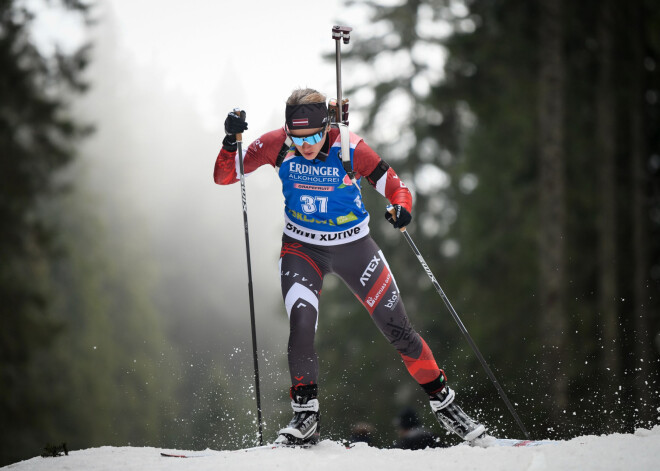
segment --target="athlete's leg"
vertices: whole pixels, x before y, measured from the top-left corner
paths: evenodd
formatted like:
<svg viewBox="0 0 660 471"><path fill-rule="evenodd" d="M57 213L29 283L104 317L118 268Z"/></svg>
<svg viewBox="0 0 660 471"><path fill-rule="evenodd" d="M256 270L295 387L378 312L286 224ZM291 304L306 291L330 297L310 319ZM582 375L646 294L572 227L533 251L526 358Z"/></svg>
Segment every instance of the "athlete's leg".
<svg viewBox="0 0 660 471"><path fill-rule="evenodd" d="M334 260L339 261L333 268L345 281L368 310L379 329L399 352L409 372L429 396L431 408L439 422L450 431L469 441L484 435L486 429L465 414L455 400L455 392L447 386L444 372L438 368L431 351L426 343L410 324L396 284L384 256L373 241L368 237L353 244L347 244L343 252Z"/></svg>
<svg viewBox="0 0 660 471"><path fill-rule="evenodd" d="M385 258L376 243L368 236L358 241L338 247L333 259L332 270L340 276L363 304L382 333L400 354L408 371L427 393L431 394L444 388L446 378L436 363L430 349L424 340L414 329L409 320L396 283Z"/></svg>
<svg viewBox="0 0 660 471"><path fill-rule="evenodd" d="M288 360L292 384L294 388L304 385L317 384L318 376L318 358L314 346L314 340L318 319L318 304L324 272L322 269L323 263L316 251L293 240L285 237L283 243L280 258L281 287L286 309L290 322L290 331L288 347Z"/></svg>

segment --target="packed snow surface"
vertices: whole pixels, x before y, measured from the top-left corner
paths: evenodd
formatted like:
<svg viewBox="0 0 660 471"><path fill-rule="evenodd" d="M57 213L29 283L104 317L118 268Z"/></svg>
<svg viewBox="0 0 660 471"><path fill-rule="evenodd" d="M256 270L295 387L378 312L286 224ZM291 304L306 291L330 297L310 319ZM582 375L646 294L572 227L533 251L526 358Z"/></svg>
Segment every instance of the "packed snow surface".
<svg viewBox="0 0 660 471"><path fill-rule="evenodd" d="M21 471L109 470L138 471L207 471L230 470L243 471L288 470L302 468L316 471L333 470L385 471L418 470L445 470L458 471L469 470L508 471L525 470L529 471L552 470L660 470L660 425L650 429L639 429L633 434L616 434L600 436L584 436L547 445L523 448L498 447L482 448L460 445L452 447L417 451L372 448L362 443L348 449L337 443L327 440L310 449L273 449L250 451L205 451L203 456L192 458L171 458L159 456L161 452L183 452L183 450L165 450L156 448L104 447L69 452L68 456L48 458L37 457L7 466L2 469Z"/></svg>

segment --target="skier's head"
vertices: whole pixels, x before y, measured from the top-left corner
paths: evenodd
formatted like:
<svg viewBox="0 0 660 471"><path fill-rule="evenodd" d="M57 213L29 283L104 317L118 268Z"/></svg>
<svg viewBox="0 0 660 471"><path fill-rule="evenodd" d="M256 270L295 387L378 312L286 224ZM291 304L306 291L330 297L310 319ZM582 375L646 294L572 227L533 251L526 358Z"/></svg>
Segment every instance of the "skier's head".
<svg viewBox="0 0 660 471"><path fill-rule="evenodd" d="M327 132L330 128L326 97L315 89L306 88L294 90L287 100L285 113L287 134L291 137L296 148L305 159L312 160L317 156L324 144L327 137Z"/></svg>

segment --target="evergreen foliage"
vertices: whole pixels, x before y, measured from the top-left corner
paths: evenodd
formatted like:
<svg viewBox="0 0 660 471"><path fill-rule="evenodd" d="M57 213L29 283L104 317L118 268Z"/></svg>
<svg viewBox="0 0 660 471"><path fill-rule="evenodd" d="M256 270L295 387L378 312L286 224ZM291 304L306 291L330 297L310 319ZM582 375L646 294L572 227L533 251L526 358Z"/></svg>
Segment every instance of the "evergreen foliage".
<svg viewBox="0 0 660 471"><path fill-rule="evenodd" d="M658 110L658 77L660 9L652 2L608 3L609 16L602 15L603 2L562 2L562 30L549 38L559 41L563 70L561 144L552 165L560 163L565 186L563 201L551 200L566 216L563 228L559 225L565 270L558 280L563 306L555 320L565 324L553 338L540 321L549 308L541 295L553 271L541 264L541 237L560 223L541 213L541 198L559 182L541 186L542 131L548 133L539 102L543 86L541 21L548 18L542 2L429 0L415 2L369 3L372 26L353 30L352 51L342 59L362 71L371 63L372 78L344 93L365 117L360 132L397 171L414 192L415 202L410 233L534 436L568 437L577 434L627 430L649 423L658 404L658 352L652 340L660 329L658 289L660 257ZM494 432L516 437L521 434L405 243L378 220L384 202L366 188L367 205L374 216L371 227L393 269L413 324L425 337L468 410L475 410ZM372 416L358 416L353 420L373 419L379 430L389 430L400 403L390 392L405 389L412 380L390 370L392 347L372 341L364 317L358 304L341 290L325 289L324 316L348 318L321 331L321 357L331 363L323 382L336 389L352 388L355 368L364 368L360 390L379 399L367 399L378 412ZM615 179L603 178L602 115L612 120ZM333 355L344 344L348 352L362 350L353 363L338 365L346 351ZM601 275L616 260L618 266L614 288ZM441 75L430 70L439 54L447 56ZM349 428L352 417L334 424L343 434ZM613 236L614 252L600 249ZM350 348L352 338L363 338L361 346ZM612 97L611 106L599 106L604 96ZM644 244L630 243L633 230ZM615 191L614 204L601 196ZM635 135L642 150L633 153ZM615 333L604 336L608 321ZM614 354L619 367L606 363ZM614 308L608 320L603 306ZM614 214L615 224L602 224ZM613 44L608 53L602 44Z"/></svg>
<svg viewBox="0 0 660 471"><path fill-rule="evenodd" d="M42 424L51 406L31 388L29 381L35 353L47 349L63 327L49 312L52 294L49 276L49 263L56 254L52 227L46 223L39 209L42 202L61 193L63 189L54 175L72 161L75 142L85 134L86 128L73 120L67 114L68 95L85 89L78 75L87 63L87 49L69 56L58 54L51 57L44 56L31 41L29 29L33 16L20 2L5 0L0 3L0 130L0 219L3 229L0 233L0 373L3 386L0 395L0 415L4 423L17 427L2 427L3 461L18 451L9 444L17 437L31 445L24 435ZM76 10L85 10L81 5L71 5Z"/></svg>
<svg viewBox="0 0 660 471"><path fill-rule="evenodd" d="M161 363L169 364L172 351L166 343L152 297L154 274L148 262L138 266L133 261L141 257L143 247L112 241L107 227L97 214L97 201L76 187L78 173L74 167L82 139L91 132L91 126L73 117L72 104L88 87L83 75L92 50L88 44L69 54L55 47L55 52L41 50L33 38L31 29L36 13L29 10L25 2L7 1L0 2L0 199L0 261L0 427L3 446L0 455L0 466L37 455L46 443L66 443L75 449L93 446L156 443L162 438L162 424L172 417L171 378L160 373ZM82 21L89 21L89 4L76 1L62 2L68 15L78 15Z"/></svg>

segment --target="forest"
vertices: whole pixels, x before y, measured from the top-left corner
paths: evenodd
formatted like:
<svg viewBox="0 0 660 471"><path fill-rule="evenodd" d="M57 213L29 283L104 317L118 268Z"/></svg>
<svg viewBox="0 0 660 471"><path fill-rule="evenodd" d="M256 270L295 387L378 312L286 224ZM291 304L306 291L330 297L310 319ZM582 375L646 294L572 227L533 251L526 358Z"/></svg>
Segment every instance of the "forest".
<svg viewBox="0 0 660 471"><path fill-rule="evenodd" d="M397 172L414 193L413 219L409 232L534 439L630 431L658 423L660 356L660 6L656 1L466 0L344 1L345 8L366 10L367 22L355 30L345 59L344 95L350 99L351 125ZM208 286L187 289L182 259L192 257L200 267L208 257L194 254L191 240L180 237L181 252L152 243L128 194L109 208L80 183L81 163L99 158L110 144L103 122L94 122L77 104L95 88L105 92L105 111L132 98L104 88L86 73L95 61L96 44L85 44L75 50L40 51L30 28L38 14L20 0L0 0L0 367L1 466L40 454L45 446L65 442L74 449L108 445L230 449L255 443L254 389L248 343L231 343L237 321L225 321L236 308L223 301L235 286L208 280ZM375 446L390 447L395 437L392 422L402 408L413 405L427 427L438 431L423 394L356 298L332 275L325 280L316 344L320 358L324 437L347 440L356 423L369 424ZM413 325L430 345L465 407L499 436L518 437L522 434L425 273L400 234L382 218L386 201L363 183L372 232L389 261ZM263 411L267 440L289 417L285 365L286 325L261 333ZM90 28L104 28L93 15L93 1L61 0L62 8ZM177 226L194 225L198 214L176 206L177 191L172 191L172 210L187 216ZM235 231L236 254L222 270L244 263L241 231ZM165 114L168 106L193 115L179 103L154 103L153 113ZM215 154L204 161L210 179ZM285 324L284 307L276 305L278 320ZM205 328L192 328L194 318L208 323ZM217 292L217 298L201 296L201 289ZM149 110L134 110L140 118L149 119ZM182 171L180 179L201 178ZM326 61L335 61L328 47Z"/></svg>

